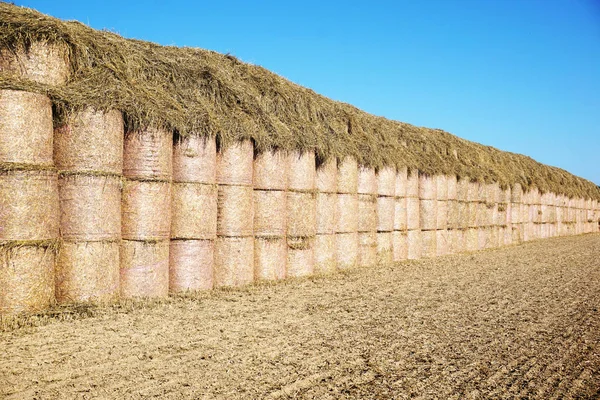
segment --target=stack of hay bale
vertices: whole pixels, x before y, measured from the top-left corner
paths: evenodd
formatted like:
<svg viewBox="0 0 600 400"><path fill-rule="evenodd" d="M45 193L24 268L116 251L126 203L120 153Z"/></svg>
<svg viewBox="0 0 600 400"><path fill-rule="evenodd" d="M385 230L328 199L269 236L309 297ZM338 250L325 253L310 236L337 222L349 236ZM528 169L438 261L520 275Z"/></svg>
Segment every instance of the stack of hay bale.
<svg viewBox="0 0 600 400"><path fill-rule="evenodd" d="M315 265L316 208L316 169L315 152L308 151L303 153L295 153L290 155L289 177L287 197L288 220L287 225L287 276L292 277L304 276L313 274Z"/></svg>
<svg viewBox="0 0 600 400"><path fill-rule="evenodd" d="M120 284L121 282L121 297L164 297L168 295L169 285L169 253L171 233L171 222L172 150L173 136L171 131L156 127L148 127L144 129L125 133L124 145L123 173L124 177L122 200L122 231Z"/></svg>
<svg viewBox="0 0 600 400"><path fill-rule="evenodd" d="M380 169L377 173L377 246L378 262L385 264L393 263L393 240L394 222L395 200L396 169L388 166Z"/></svg>
<svg viewBox="0 0 600 400"><path fill-rule="evenodd" d="M407 168L402 168L397 170L396 176L395 191L394 229L393 236L393 261L396 262L408 259L407 223L407 197L406 199L407 187L408 172Z"/></svg>
<svg viewBox="0 0 600 400"><path fill-rule="evenodd" d="M170 254L169 287L172 293L212 289L213 285L214 250L217 226L216 150L216 141L214 137L193 136L176 138L173 148L172 224L171 231Z"/></svg>
<svg viewBox="0 0 600 400"><path fill-rule="evenodd" d="M51 100L46 95L13 90L0 90L0 288L0 315L43 310L55 300L55 264L59 235L59 214L58 178L53 162L53 120ZM2 49L0 53L0 72L6 75L43 84L58 86L66 83L70 71L67 62L67 50L62 47L34 41L27 49L22 46L10 50Z"/></svg>
<svg viewBox="0 0 600 400"><path fill-rule="evenodd" d="M254 260L255 280L277 280L284 279L286 275L287 251L286 235L287 231L287 195L289 163L289 158L286 152L279 150L270 150L255 155L254 166Z"/></svg>
<svg viewBox="0 0 600 400"><path fill-rule="evenodd" d="M357 216L358 222L358 239L359 243L358 254L358 264L365 267L372 266L377 263L377 248L378 242L377 237L378 219L377 186L377 176L374 168L361 166L360 165L358 173L358 182L357 186L358 198L358 212Z"/></svg>
<svg viewBox="0 0 600 400"><path fill-rule="evenodd" d="M60 227L62 241L56 268L56 300L60 303L67 303L89 301L103 302L115 300L119 293L120 250L121 232L121 193L123 162L123 145L124 125L121 113L117 111L102 112L88 108L63 115L63 124L54 131L54 154L55 164L59 171Z"/></svg>
<svg viewBox="0 0 600 400"><path fill-rule="evenodd" d="M253 177L254 145L249 139L220 148L217 154L217 183L218 187L217 208L217 238L215 244L214 275L214 286L218 287L233 286L239 286L251 283L254 279L254 225Z"/></svg>
<svg viewBox="0 0 600 400"><path fill-rule="evenodd" d="M410 170L407 177L406 194L407 224L407 259L417 259L421 258L422 251L420 223L421 216L420 215L419 180L419 173L415 170Z"/></svg>
<svg viewBox="0 0 600 400"><path fill-rule="evenodd" d="M337 269L336 256L336 241L337 213L337 161L334 157L328 160L319 164L316 173L316 226L315 249L315 273L324 274L333 272Z"/></svg>
<svg viewBox="0 0 600 400"><path fill-rule="evenodd" d="M337 202L336 211L337 215L336 238L336 261L339 269L346 269L354 267L358 264L358 249L359 245L358 234L358 165L356 160L350 157L339 161L338 165L337 186Z"/></svg>
<svg viewBox="0 0 600 400"><path fill-rule="evenodd" d="M424 174L420 174L419 179L420 218L421 238L422 249L421 256L425 258L435 257L437 252L436 236L437 224L437 181L435 177Z"/></svg>

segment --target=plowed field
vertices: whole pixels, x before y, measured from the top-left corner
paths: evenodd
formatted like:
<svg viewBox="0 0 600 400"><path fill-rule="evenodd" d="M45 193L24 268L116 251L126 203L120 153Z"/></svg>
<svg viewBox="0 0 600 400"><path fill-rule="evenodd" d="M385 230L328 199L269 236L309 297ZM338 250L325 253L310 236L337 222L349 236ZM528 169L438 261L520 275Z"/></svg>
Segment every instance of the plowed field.
<svg viewBox="0 0 600 400"><path fill-rule="evenodd" d="M14 328L0 333L0 398L226 398L305 398L328 399L351 398L437 398L442 399L535 398L600 398L600 234L575 237L551 239L493 251L400 263L392 266L356 270L329 277L321 277L145 303L129 303L116 307L67 310L43 321L42 326Z"/></svg>

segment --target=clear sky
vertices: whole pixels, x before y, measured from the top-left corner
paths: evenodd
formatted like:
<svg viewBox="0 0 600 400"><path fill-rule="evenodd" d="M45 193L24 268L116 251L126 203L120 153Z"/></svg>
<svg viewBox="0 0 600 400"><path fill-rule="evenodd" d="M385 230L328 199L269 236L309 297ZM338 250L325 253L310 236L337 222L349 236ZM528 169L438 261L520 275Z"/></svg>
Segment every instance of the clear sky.
<svg viewBox="0 0 600 400"><path fill-rule="evenodd" d="M101 1L22 0L14 2L63 19L76 19L98 29L108 29L124 36L170 45L199 47L232 54L244 61L260 65L328 97L352 104L371 113L417 125L443 129L461 137L505 150L528 155L543 163L560 167L600 184L600 0L505 0L285 1L236 0L220 1Z"/></svg>

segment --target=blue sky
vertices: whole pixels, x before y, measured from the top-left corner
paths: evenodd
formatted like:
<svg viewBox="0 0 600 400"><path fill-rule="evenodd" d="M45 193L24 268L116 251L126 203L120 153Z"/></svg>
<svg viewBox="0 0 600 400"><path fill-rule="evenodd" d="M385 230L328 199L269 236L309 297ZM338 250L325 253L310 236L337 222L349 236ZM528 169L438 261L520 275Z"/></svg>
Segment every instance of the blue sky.
<svg viewBox="0 0 600 400"><path fill-rule="evenodd" d="M418 125L443 129L461 137L505 150L528 155L543 163L560 167L600 184L600 0L424 0L366 1L209 1L30 1L14 2L63 19L76 19L98 29L108 29L125 36L170 45L199 47L232 54L247 62L260 65L328 97L349 103L374 114Z"/></svg>

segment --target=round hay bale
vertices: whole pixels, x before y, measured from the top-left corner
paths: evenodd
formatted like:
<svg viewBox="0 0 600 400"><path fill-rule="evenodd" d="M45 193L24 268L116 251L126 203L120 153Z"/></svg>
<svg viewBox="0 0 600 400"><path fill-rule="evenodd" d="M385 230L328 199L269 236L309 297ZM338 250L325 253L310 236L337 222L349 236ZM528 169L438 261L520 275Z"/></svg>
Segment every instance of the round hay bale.
<svg viewBox="0 0 600 400"><path fill-rule="evenodd" d="M377 221L378 219L377 228L377 232L392 232L394 229L394 221L395 201L395 197L381 197L381 196L377 198Z"/></svg>
<svg viewBox="0 0 600 400"><path fill-rule="evenodd" d="M287 251L287 242L285 238L260 238L256 237L254 241L254 264L255 276L257 280L263 280L271 281L284 279L286 275Z"/></svg>
<svg viewBox="0 0 600 400"><path fill-rule="evenodd" d="M522 204L518 203L511 203L511 213L510 218L512 223L523 223L522 219L523 213L522 208Z"/></svg>
<svg viewBox="0 0 600 400"><path fill-rule="evenodd" d="M466 178L461 178L457 183L457 197L459 201L466 202L470 201L470 183L468 179Z"/></svg>
<svg viewBox="0 0 600 400"><path fill-rule="evenodd" d="M190 291L212 290L213 284L214 250L214 240L171 240L169 252L169 291L172 293L178 293Z"/></svg>
<svg viewBox="0 0 600 400"><path fill-rule="evenodd" d="M487 227L480 227L478 231L478 250L481 250L486 249L492 247L490 246L491 234L491 228L486 226Z"/></svg>
<svg viewBox="0 0 600 400"><path fill-rule="evenodd" d="M458 184L456 175L447 175L446 177L447 191L447 199L450 200L458 200Z"/></svg>
<svg viewBox="0 0 600 400"><path fill-rule="evenodd" d="M217 237L215 244L214 279L214 287L233 287L245 285L252 283L254 279L254 237Z"/></svg>
<svg viewBox="0 0 600 400"><path fill-rule="evenodd" d="M419 196L419 175L417 171L412 171L407 175L406 190L406 197L409 198L418 198Z"/></svg>
<svg viewBox="0 0 600 400"><path fill-rule="evenodd" d="M435 177L423 174L419 175L419 198L423 200L423 199L430 200L437 200L437 183Z"/></svg>
<svg viewBox="0 0 600 400"><path fill-rule="evenodd" d="M337 268L336 257L336 234L324 234L322 235L316 235L315 238L314 250L315 264L314 272L318 274L326 274L334 272Z"/></svg>
<svg viewBox="0 0 600 400"><path fill-rule="evenodd" d="M438 200L437 203L437 216L436 229L440 230L444 230L448 228L448 201L444 200Z"/></svg>
<svg viewBox="0 0 600 400"><path fill-rule="evenodd" d="M479 216L478 216L480 207L479 203L473 202L469 202L471 203L468 203L467 226L470 228L474 228L478 227Z"/></svg>
<svg viewBox="0 0 600 400"><path fill-rule="evenodd" d="M510 187L507 187L507 188L503 190L501 188L500 193L499 202L502 203L511 203L512 199L512 191Z"/></svg>
<svg viewBox="0 0 600 400"><path fill-rule="evenodd" d="M288 237L287 240L287 277L299 277L311 275L314 273L315 265L315 258L314 237Z"/></svg>
<svg viewBox="0 0 600 400"><path fill-rule="evenodd" d="M315 154L312 152L305 152L301 154L297 153L291 154L289 157L290 166L289 167L289 174L288 189L294 191L311 191L315 190L316 180L316 171Z"/></svg>
<svg viewBox="0 0 600 400"><path fill-rule="evenodd" d="M287 194L283 191L274 191L254 190L254 235L260 237L281 237L286 235L287 227L287 209L286 205L287 199Z"/></svg>
<svg viewBox="0 0 600 400"><path fill-rule="evenodd" d="M436 257L437 247L437 239L435 230L431 230L427 231L421 231L421 243L422 247L421 252L421 256L424 258L431 258Z"/></svg>
<svg viewBox="0 0 600 400"><path fill-rule="evenodd" d="M358 218L359 204L358 195L354 194L337 194L337 219L338 217L336 232L339 233L350 233L358 231L358 224L359 216Z"/></svg>
<svg viewBox="0 0 600 400"><path fill-rule="evenodd" d="M493 218L495 205L491 203L478 203L478 209L477 214L478 222L478 226L482 227L485 226L493 226Z"/></svg>
<svg viewBox="0 0 600 400"><path fill-rule="evenodd" d="M440 200L448 200L448 184L447 177L444 175L437 175L433 178L435 178L437 199Z"/></svg>
<svg viewBox="0 0 600 400"><path fill-rule="evenodd" d="M358 181L357 192L360 194L365 194L372 195L377 193L377 177L375 171L375 169L370 167L360 166L358 172Z"/></svg>
<svg viewBox="0 0 600 400"><path fill-rule="evenodd" d="M355 159L350 157L346 157L346 158L338 163L337 186L337 192L347 194L353 194L357 193L358 183L358 165Z"/></svg>
<svg viewBox="0 0 600 400"><path fill-rule="evenodd" d="M98 171L120 175L123 170L123 150L124 124L121 112L116 110L106 112L98 111L88 107L82 110L68 115L65 124L55 129L54 134L54 164L60 170L83 172L84 171Z"/></svg>
<svg viewBox="0 0 600 400"><path fill-rule="evenodd" d="M217 235L221 236L240 237L249 236L253 235L253 227L254 223L253 218L254 209L253 192L252 187L244 186L226 186L218 185L217 215Z"/></svg>
<svg viewBox="0 0 600 400"><path fill-rule="evenodd" d="M377 232L377 255L378 263L386 265L393 263L393 232Z"/></svg>
<svg viewBox="0 0 600 400"><path fill-rule="evenodd" d="M486 185L486 197L485 201L492 204L500 202L500 188L497 183L491 183Z"/></svg>
<svg viewBox="0 0 600 400"><path fill-rule="evenodd" d="M358 211L357 215L358 221L358 232L376 232L377 228L378 221L377 210L377 197L374 195L358 195Z"/></svg>
<svg viewBox="0 0 600 400"><path fill-rule="evenodd" d="M475 251L479 250L479 230L480 229L471 227L465 230L465 237L466 251Z"/></svg>
<svg viewBox="0 0 600 400"><path fill-rule="evenodd" d="M147 297L167 297L169 290L169 254L170 240L154 241L153 242L124 240L121 242L120 253L121 266L120 273L120 294L122 298Z"/></svg>
<svg viewBox="0 0 600 400"><path fill-rule="evenodd" d="M254 189L273 190L286 190L288 186L288 182L290 163L290 157L286 152L279 150L271 150L257 154L254 159L253 185Z"/></svg>
<svg viewBox="0 0 600 400"><path fill-rule="evenodd" d="M37 240L46 240L58 238L60 217L59 210L58 182L56 173L49 171L0 171L0 240L20 241Z"/></svg>
<svg viewBox="0 0 600 400"><path fill-rule="evenodd" d="M503 246L509 246L513 244L512 224L508 224L508 225L502 228L500 232L501 236L499 240L502 247Z"/></svg>
<svg viewBox="0 0 600 400"><path fill-rule="evenodd" d="M69 77L71 70L69 62L68 51L67 46L54 43L50 43L43 41L31 41L27 47L20 45L15 49L4 48L0 49L0 70L9 77L19 78L53 86L60 86L65 84Z"/></svg>
<svg viewBox="0 0 600 400"><path fill-rule="evenodd" d="M334 158L332 158L319 165L316 170L316 187L319 192L328 193L337 193L337 160Z"/></svg>
<svg viewBox="0 0 600 400"><path fill-rule="evenodd" d="M380 196L384 196L395 197L396 169L393 167L387 166L378 170L377 175L377 194Z"/></svg>
<svg viewBox="0 0 600 400"><path fill-rule="evenodd" d="M254 149L251 140L243 140L245 141L235 143L230 146L220 150L217 154L217 183L221 185L236 185L251 186L253 181L253 175Z"/></svg>
<svg viewBox="0 0 600 400"><path fill-rule="evenodd" d="M523 224L519 223L517 224L512 224L512 229L511 233L512 237L512 241L514 244L518 244L524 241L523 233L524 231Z"/></svg>
<svg viewBox="0 0 600 400"><path fill-rule="evenodd" d="M216 236L217 220L217 189L216 185L212 185L193 183L172 183L172 206L171 239L214 239Z"/></svg>
<svg viewBox="0 0 600 400"><path fill-rule="evenodd" d="M393 261L397 262L405 260L408 258L408 246L407 231L393 231Z"/></svg>
<svg viewBox="0 0 600 400"><path fill-rule="evenodd" d="M469 227L470 211L470 203L466 202L459 201L458 203L459 217L459 224L458 228L461 229L465 229Z"/></svg>
<svg viewBox="0 0 600 400"><path fill-rule="evenodd" d="M370 267L376 265L378 261L377 233L373 231L374 232L362 232L358 233L359 246L358 249L358 266L365 267Z"/></svg>
<svg viewBox="0 0 600 400"><path fill-rule="evenodd" d="M340 233L336 234L336 260L338 268L342 270L355 267L358 263L358 257L359 237L357 231L352 233Z"/></svg>
<svg viewBox="0 0 600 400"><path fill-rule="evenodd" d="M318 192L316 195L316 234L333 234L336 232L337 222L337 194L333 193L326 193Z"/></svg>
<svg viewBox="0 0 600 400"><path fill-rule="evenodd" d="M395 200L394 217L394 225L393 227L395 231L407 231L407 199L403 197L401 198L397 197Z"/></svg>
<svg viewBox="0 0 600 400"><path fill-rule="evenodd" d="M407 230L407 258L411 260L418 259L422 257L421 230Z"/></svg>
<svg viewBox="0 0 600 400"><path fill-rule="evenodd" d="M403 197L401 198L407 197L407 188L408 172L406 166L397 170L396 174L395 183L395 187L394 191L396 197Z"/></svg>
<svg viewBox="0 0 600 400"><path fill-rule="evenodd" d="M49 98L44 95L22 91L8 90L0 90L0 163L11 163L47 166L53 166L53 131L52 104Z"/></svg>
<svg viewBox="0 0 600 400"><path fill-rule="evenodd" d="M539 205L541 204L541 194L538 188L536 187L531 187L529 193L530 204Z"/></svg>
<svg viewBox="0 0 600 400"><path fill-rule="evenodd" d="M449 231L445 230L436 230L436 256L443 256L449 254L449 247L450 249L449 240Z"/></svg>
<svg viewBox="0 0 600 400"><path fill-rule="evenodd" d="M314 193L302 192L287 192L287 235L291 237L308 237L316 235L316 197Z"/></svg>
<svg viewBox="0 0 600 400"><path fill-rule="evenodd" d="M500 238L499 231L499 227L495 226L491 226L493 227L488 227L489 235L489 240L488 244L486 248L496 248L500 247L500 243L499 242Z"/></svg>
<svg viewBox="0 0 600 400"><path fill-rule="evenodd" d="M169 239L171 235L171 183L167 182L127 181L124 182L122 197L122 235L123 239L132 240L160 240Z"/></svg>
<svg viewBox="0 0 600 400"><path fill-rule="evenodd" d="M175 141L173 148L173 180L176 182L184 182L208 184L212 184L216 183L216 141L214 137L205 137L194 135L184 137L178 137Z"/></svg>
<svg viewBox="0 0 600 400"><path fill-rule="evenodd" d="M437 200L423 200L423 198L420 202L420 226L422 230L435 230L437 226Z"/></svg>
<svg viewBox="0 0 600 400"><path fill-rule="evenodd" d="M116 241L108 242L104 241L92 242L71 242L63 241L57 258L55 279L56 289L56 299L58 303L99 302L108 302L116 300L119 294L120 248L120 243Z"/></svg>
<svg viewBox="0 0 600 400"><path fill-rule="evenodd" d="M466 249L465 235L465 231L460 229L448 231L448 235L449 239L448 240L449 245L448 254L458 254L464 252Z"/></svg>
<svg viewBox="0 0 600 400"><path fill-rule="evenodd" d="M480 184L477 182L469 182L468 195L468 201L471 202L479 202L482 197L484 202L485 200L485 192L482 188L482 193L480 197Z"/></svg>
<svg viewBox="0 0 600 400"><path fill-rule="evenodd" d="M407 222L407 230L420 230L420 199L413 197L406 198Z"/></svg>
<svg viewBox="0 0 600 400"><path fill-rule="evenodd" d="M148 128L144 130L126 133L124 140L123 159L123 175L128 178L166 180L172 179L172 155L173 137L172 132L162 129L152 128Z"/></svg>
<svg viewBox="0 0 600 400"><path fill-rule="evenodd" d="M455 200L449 200L447 203L447 229L457 229L462 228L461 224L460 215L460 211L461 203Z"/></svg>
<svg viewBox="0 0 600 400"><path fill-rule="evenodd" d="M487 200L487 184L486 184L482 182L478 182L477 184L476 182L477 188L477 201L482 202L486 202Z"/></svg>
<svg viewBox="0 0 600 400"><path fill-rule="evenodd" d="M112 176L107 176L77 175L62 175L58 179L60 207L60 228L61 236L64 240L75 241L101 241L121 239L121 192L122 182L120 177Z"/></svg>

